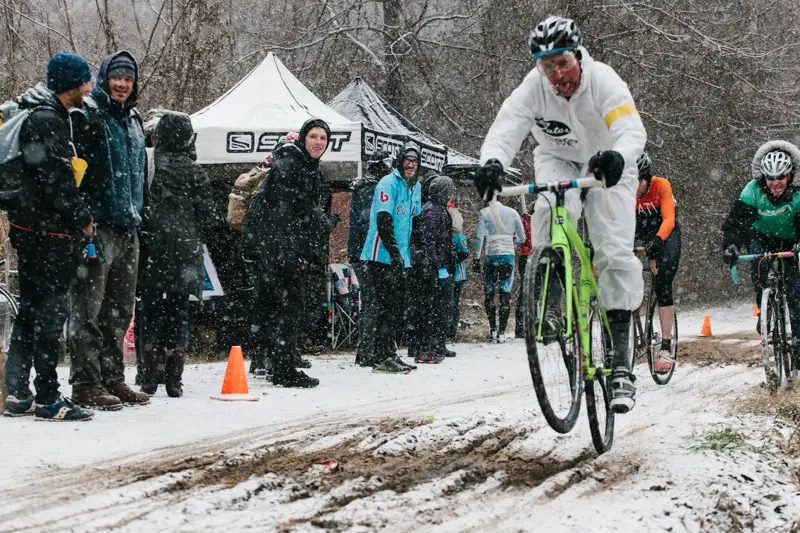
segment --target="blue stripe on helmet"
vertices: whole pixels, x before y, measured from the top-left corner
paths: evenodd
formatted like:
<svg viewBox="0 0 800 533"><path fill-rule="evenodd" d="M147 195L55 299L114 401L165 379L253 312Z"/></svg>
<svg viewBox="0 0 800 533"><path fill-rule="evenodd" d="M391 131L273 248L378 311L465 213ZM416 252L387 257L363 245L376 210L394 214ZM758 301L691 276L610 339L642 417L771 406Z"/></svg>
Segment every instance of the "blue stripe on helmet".
<svg viewBox="0 0 800 533"><path fill-rule="evenodd" d="M563 47L557 48L551 50L543 51L539 51L533 54L533 58L534 60L550 55L563 52L572 50L574 47Z"/></svg>

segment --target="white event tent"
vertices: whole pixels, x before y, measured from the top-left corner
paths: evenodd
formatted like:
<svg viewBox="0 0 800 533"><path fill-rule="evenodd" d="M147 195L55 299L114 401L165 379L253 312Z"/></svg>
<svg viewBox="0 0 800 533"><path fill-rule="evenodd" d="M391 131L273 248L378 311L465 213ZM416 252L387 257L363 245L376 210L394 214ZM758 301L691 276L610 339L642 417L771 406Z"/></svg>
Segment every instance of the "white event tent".
<svg viewBox="0 0 800 533"><path fill-rule="evenodd" d="M271 152L279 139L288 132L298 131L306 120L313 117L325 120L331 128L331 136L328 149L322 158L322 162L361 162L361 123L348 120L322 102L295 77L273 53L269 53L263 61L233 87L207 107L190 116L197 136L196 147L199 164L259 163Z"/></svg>

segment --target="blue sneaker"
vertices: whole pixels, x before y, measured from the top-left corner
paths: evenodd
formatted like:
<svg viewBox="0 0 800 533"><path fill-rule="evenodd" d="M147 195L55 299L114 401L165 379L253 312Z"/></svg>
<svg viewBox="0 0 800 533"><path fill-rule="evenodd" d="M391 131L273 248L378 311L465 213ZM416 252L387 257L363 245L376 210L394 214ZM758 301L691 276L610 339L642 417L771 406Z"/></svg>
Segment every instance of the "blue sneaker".
<svg viewBox="0 0 800 533"><path fill-rule="evenodd" d="M52 421L56 422L79 421L87 421L94 417L94 412L88 409L79 406L75 404L68 398L61 396L55 403L49 404L35 404L35 416L37 421Z"/></svg>
<svg viewBox="0 0 800 533"><path fill-rule="evenodd" d="M9 417L16 417L33 416L35 408L33 395L27 399L21 400L13 395L9 395L6 400L5 409L2 415Z"/></svg>

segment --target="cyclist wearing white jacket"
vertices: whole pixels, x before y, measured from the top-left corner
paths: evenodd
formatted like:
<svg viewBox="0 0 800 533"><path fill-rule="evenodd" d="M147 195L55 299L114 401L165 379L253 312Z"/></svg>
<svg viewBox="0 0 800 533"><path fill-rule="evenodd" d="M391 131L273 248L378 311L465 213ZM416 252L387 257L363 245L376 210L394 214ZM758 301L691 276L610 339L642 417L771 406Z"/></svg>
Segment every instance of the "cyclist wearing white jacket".
<svg viewBox="0 0 800 533"><path fill-rule="evenodd" d="M529 44L537 66L505 101L486 137L481 152L481 167L476 174L475 182L479 192L487 200L502 187L502 177L528 133L532 133L538 145L533 154L536 182L562 181L576 179L584 165L600 179L605 179L607 189L589 189L583 205L590 239L595 252L594 263L598 271L599 302L607 312L612 336L614 369L610 382L612 393L612 409L619 414L629 411L635 403L635 391L628 355L630 312L641 304L643 293L641 265L633 254L636 194L638 173L636 162L646 143L646 133L627 85L610 66L594 61L582 45L582 35L574 20L551 16L537 26L530 34ZM550 207L554 202L553 194L548 193L539 196L531 223L533 245L549 239ZM577 221L581 211L580 191L567 192L565 204L571 218ZM555 309L548 309L542 324L546 332L560 327L560 315ZM615 220L609 216L602 195L608 193Z"/></svg>

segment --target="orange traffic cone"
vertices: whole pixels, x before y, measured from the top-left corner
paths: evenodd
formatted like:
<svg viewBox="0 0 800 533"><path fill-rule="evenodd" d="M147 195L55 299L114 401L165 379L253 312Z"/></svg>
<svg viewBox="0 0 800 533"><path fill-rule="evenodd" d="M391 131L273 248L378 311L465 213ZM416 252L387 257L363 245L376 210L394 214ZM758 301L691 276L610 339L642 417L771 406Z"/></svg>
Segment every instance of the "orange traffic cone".
<svg viewBox="0 0 800 533"><path fill-rule="evenodd" d="M758 304L756 304L758 303L754 304L753 316L759 316L760 312L760 310Z"/></svg>
<svg viewBox="0 0 800 533"><path fill-rule="evenodd" d="M232 346L230 351L229 358L223 383L220 395L211 395L211 399L226 401L258 401L260 397L251 395L250 396L247 382L242 351L240 346Z"/></svg>
<svg viewBox="0 0 800 533"><path fill-rule="evenodd" d="M711 327L710 316L705 314L701 331L699 336L704 337L708 337L712 336Z"/></svg>

